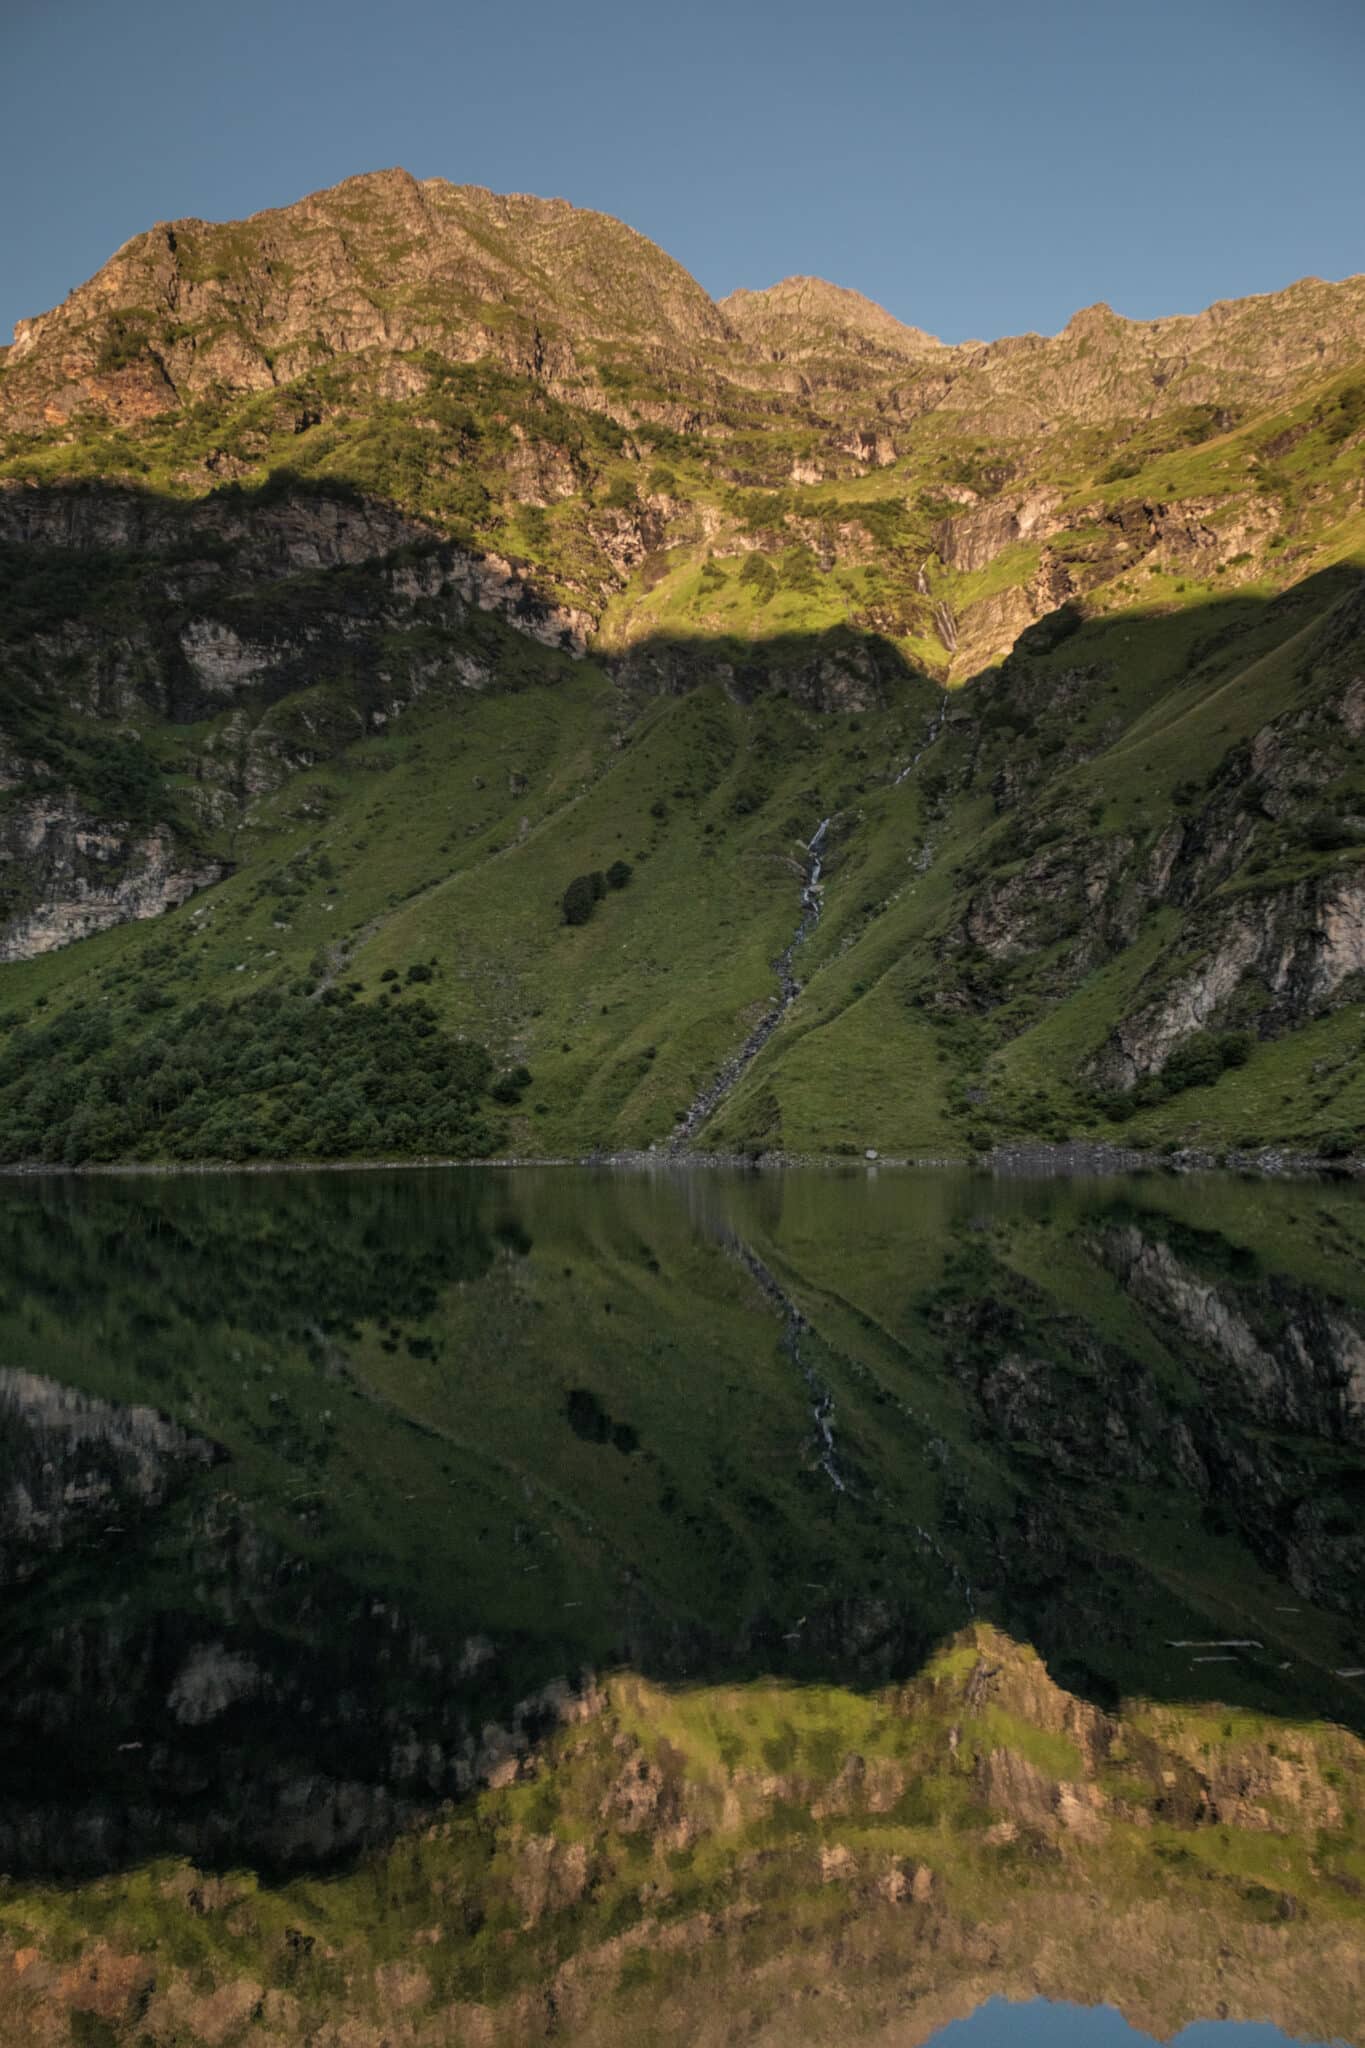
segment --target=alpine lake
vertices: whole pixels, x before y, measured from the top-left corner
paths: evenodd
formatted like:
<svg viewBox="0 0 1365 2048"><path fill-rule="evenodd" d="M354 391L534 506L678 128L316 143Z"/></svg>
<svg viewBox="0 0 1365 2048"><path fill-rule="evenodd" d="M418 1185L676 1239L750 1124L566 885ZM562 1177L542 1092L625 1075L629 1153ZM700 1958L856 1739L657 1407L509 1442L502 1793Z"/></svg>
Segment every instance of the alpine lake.
<svg viewBox="0 0 1365 2048"><path fill-rule="evenodd" d="M1190 1176L1023 1178L945 1171L750 1172L696 1166L15 1177L0 1182L0 2042L50 2048L496 2048L513 2043L1123 2048L1176 2036L1186 2048L1365 2041L1365 1196L1353 1185Z"/></svg>

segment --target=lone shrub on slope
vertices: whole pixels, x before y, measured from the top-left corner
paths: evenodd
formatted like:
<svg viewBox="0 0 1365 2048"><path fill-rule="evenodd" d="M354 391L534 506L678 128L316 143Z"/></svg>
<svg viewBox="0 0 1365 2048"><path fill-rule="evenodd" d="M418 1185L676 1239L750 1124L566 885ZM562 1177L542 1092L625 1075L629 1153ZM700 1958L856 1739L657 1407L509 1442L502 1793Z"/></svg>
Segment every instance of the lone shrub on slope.
<svg viewBox="0 0 1365 2048"><path fill-rule="evenodd" d="M597 898L590 876L581 875L574 878L565 890L562 901L563 923L573 926L585 924L591 916Z"/></svg>

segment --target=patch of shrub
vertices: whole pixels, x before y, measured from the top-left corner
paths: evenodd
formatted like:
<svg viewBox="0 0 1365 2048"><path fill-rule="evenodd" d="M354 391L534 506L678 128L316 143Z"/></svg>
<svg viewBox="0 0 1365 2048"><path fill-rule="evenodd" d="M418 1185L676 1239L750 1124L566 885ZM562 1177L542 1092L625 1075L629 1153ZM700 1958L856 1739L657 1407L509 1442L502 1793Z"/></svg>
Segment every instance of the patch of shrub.
<svg viewBox="0 0 1365 2048"><path fill-rule="evenodd" d="M291 992L266 990L235 1003L201 1001L135 1032L136 1009L115 1018L109 1006L69 1008L49 1024L12 1033L0 1058L0 1160L73 1164L124 1158L206 1159L467 1156L493 1150L494 1136L482 1106L492 1064L484 1047L445 1034L424 1000L399 1008L358 1003L350 992L332 989L315 1002Z"/></svg>
<svg viewBox="0 0 1365 2048"><path fill-rule="evenodd" d="M585 924L591 916L597 900L590 875L578 875L565 888L561 902L563 922L567 925L576 926Z"/></svg>
<svg viewBox="0 0 1365 2048"><path fill-rule="evenodd" d="M1336 851L1359 844L1361 833L1352 820L1324 807L1313 813L1301 827L1303 842L1313 851Z"/></svg>
<svg viewBox="0 0 1365 2048"><path fill-rule="evenodd" d="M1365 383L1348 387L1339 393L1325 428L1326 438L1331 445L1339 445L1365 425Z"/></svg>
<svg viewBox="0 0 1365 2048"><path fill-rule="evenodd" d="M755 552L747 555L739 574L740 583L753 591L756 603L761 606L767 604L776 593L778 586L778 578L775 570L765 555Z"/></svg>
<svg viewBox="0 0 1365 2048"><path fill-rule="evenodd" d="M1162 1091L1167 1097L1196 1086L1209 1085L1216 1081L1225 1069L1242 1066L1246 1063L1254 1043L1252 1035L1245 1031L1204 1031L1193 1035L1176 1048L1161 1071L1159 1078Z"/></svg>
<svg viewBox="0 0 1365 2048"><path fill-rule="evenodd" d="M115 312L110 320L96 359L96 369L101 374L112 374L135 363L149 348L149 335L145 322L131 312Z"/></svg>

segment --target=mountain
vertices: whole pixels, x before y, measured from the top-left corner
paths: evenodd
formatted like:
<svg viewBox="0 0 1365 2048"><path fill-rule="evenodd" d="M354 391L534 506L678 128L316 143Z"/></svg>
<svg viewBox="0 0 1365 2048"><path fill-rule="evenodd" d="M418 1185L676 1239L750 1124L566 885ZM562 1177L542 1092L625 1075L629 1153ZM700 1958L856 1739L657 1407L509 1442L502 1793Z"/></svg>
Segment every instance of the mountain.
<svg viewBox="0 0 1365 2048"><path fill-rule="evenodd" d="M1122 1133L1143 1146L1355 1156L1365 1150L1365 581L1365 278L1318 282L1157 322L1089 307L1056 336L944 345L846 289L800 277L714 303L676 262L621 223L567 205L381 172L240 223L156 226L0 352L0 1144L9 1159L620 1148L957 1154L1024 1139Z"/></svg>

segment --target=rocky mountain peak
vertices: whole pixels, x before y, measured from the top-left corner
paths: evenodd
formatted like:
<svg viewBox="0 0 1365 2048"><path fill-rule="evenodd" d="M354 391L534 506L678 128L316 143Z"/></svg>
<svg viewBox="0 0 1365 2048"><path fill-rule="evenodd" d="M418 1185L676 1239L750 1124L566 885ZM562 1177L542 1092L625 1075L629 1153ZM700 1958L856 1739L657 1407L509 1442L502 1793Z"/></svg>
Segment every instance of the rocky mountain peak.
<svg viewBox="0 0 1365 2048"><path fill-rule="evenodd" d="M1077 311L1067 323L1061 334L1067 337L1080 338L1104 334L1112 331L1116 325L1121 324L1120 318L1106 301L1097 301L1090 305Z"/></svg>
<svg viewBox="0 0 1365 2048"><path fill-rule="evenodd" d="M674 260L624 223L568 203L425 180L395 168L352 178L287 206L224 225L189 218L163 223L132 239L56 309L18 323L0 394L0 429L38 431L93 412L123 422L156 416L207 395L271 389L339 357L378 351L390 356L430 349L456 362L491 357L544 380L595 374L603 349L672 360L729 337L728 325L702 287Z"/></svg>
<svg viewBox="0 0 1365 2048"><path fill-rule="evenodd" d="M797 354L828 352L831 346L860 349L870 346L912 359L945 347L936 337L900 321L876 302L855 291L815 277L796 274L762 290L739 289L720 302L720 308L743 338L760 346Z"/></svg>
<svg viewBox="0 0 1365 2048"><path fill-rule="evenodd" d="M495 364L570 403L585 403L631 427L642 419L687 432L726 411L726 393L785 391L847 428L946 408L970 432L1019 436L1073 424L1141 418L1178 406L1269 402L1365 354L1365 279L1303 280L1279 293L1213 305L1198 315L1135 322L1101 302L1079 311L1059 334L947 346L859 293L804 274L715 302L678 262L624 223L560 199L494 192L388 167L236 222L167 221L133 238L57 308L17 324L13 346L0 352L0 440L102 423L136 429L202 401L229 403L350 364L387 399L408 397L423 378L416 359Z"/></svg>

